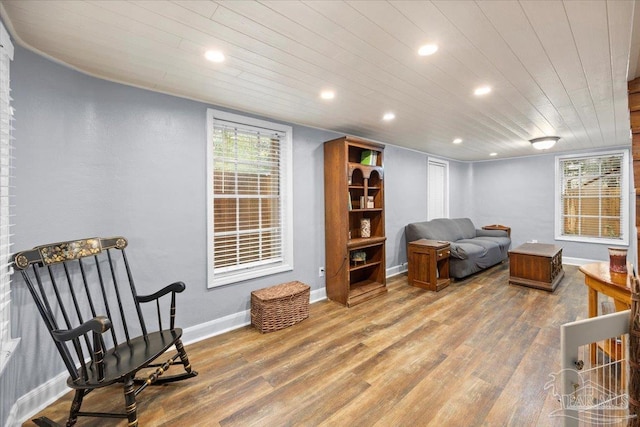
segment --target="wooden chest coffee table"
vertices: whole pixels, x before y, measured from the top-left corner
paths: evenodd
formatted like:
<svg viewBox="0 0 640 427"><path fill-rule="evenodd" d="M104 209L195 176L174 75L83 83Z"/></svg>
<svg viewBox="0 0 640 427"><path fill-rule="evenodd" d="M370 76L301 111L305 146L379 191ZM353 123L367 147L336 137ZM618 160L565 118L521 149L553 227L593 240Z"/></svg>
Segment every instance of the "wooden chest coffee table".
<svg viewBox="0 0 640 427"><path fill-rule="evenodd" d="M550 291L555 290L564 275L564 271L562 267L562 247L551 244L533 243L525 243L509 252L510 274L509 279L509 283L519 285Z"/></svg>

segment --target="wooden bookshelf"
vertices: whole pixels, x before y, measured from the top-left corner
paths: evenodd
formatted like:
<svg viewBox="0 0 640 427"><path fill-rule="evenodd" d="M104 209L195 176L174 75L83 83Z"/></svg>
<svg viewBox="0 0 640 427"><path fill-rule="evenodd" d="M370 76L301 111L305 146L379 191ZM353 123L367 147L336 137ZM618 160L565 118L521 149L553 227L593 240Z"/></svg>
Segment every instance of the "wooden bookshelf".
<svg viewBox="0 0 640 427"><path fill-rule="evenodd" d="M327 295L329 299L350 307L386 292L385 241L386 243L384 216L384 187L383 146L366 140L350 137L344 137L325 142L324 149L325 219L326 285ZM370 223L370 236L361 236L361 219L368 219ZM353 255L358 252L364 254L366 259L355 261ZM374 164L362 164L361 162L366 157Z"/></svg>
<svg viewBox="0 0 640 427"><path fill-rule="evenodd" d="M633 163L634 187L636 190L636 212L640 212L640 181L640 77L628 82L628 90L630 117L630 123L632 134L632 155ZM640 216L636 215L636 225L639 229L637 237L638 247L640 249ZM638 259L635 265L639 265Z"/></svg>

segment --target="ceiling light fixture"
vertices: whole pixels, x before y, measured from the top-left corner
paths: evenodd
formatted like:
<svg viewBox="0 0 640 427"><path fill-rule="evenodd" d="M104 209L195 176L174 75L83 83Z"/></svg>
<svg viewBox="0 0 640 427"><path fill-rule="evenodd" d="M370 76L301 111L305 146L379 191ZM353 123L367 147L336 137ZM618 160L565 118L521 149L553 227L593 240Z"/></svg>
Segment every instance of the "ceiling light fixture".
<svg viewBox="0 0 640 427"><path fill-rule="evenodd" d="M383 115L383 120L387 121L391 121L391 120L395 119L395 114L392 112L388 112Z"/></svg>
<svg viewBox="0 0 640 427"><path fill-rule="evenodd" d="M494 157L498 155L498 153L494 152L493 152L489 154L491 157Z"/></svg>
<svg viewBox="0 0 640 427"><path fill-rule="evenodd" d="M438 50L438 46L435 44L425 44L419 48L418 53L421 56L428 56L433 54Z"/></svg>
<svg viewBox="0 0 640 427"><path fill-rule="evenodd" d="M490 86L482 86L480 87L479 87L474 90L474 94L477 96L480 96L485 95L491 92L491 90L492 90Z"/></svg>
<svg viewBox="0 0 640 427"><path fill-rule="evenodd" d="M548 149L554 146L556 142L560 139L560 137L554 136L547 136L545 137L535 138L530 141L534 148L539 150L543 150Z"/></svg>
<svg viewBox="0 0 640 427"><path fill-rule="evenodd" d="M210 61L212 62L219 63L223 62L225 59L223 52L215 50L208 50L205 54L205 58Z"/></svg>
<svg viewBox="0 0 640 427"><path fill-rule="evenodd" d="M463 140L460 138L455 138L453 141L454 144L458 144L462 143Z"/></svg>
<svg viewBox="0 0 640 427"><path fill-rule="evenodd" d="M325 90L321 92L320 96L321 98L326 100L330 100L335 98L335 92L331 90Z"/></svg>

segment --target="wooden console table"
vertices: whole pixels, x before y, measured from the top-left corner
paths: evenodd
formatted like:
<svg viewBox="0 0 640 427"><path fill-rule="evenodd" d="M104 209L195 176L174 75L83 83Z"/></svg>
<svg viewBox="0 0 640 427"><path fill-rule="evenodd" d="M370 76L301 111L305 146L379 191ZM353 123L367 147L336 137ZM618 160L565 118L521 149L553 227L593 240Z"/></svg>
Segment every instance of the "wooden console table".
<svg viewBox="0 0 640 427"><path fill-rule="evenodd" d="M510 251L509 252L509 261L510 267L509 283L519 285L540 289L552 292L557 287L564 275L564 271L562 265L562 247L551 244L533 243L525 243Z"/></svg>
<svg viewBox="0 0 640 427"><path fill-rule="evenodd" d="M611 272L609 268L609 262L598 262L581 266L579 269L585 276L585 283L588 287L588 317L596 317L598 314L598 292L611 297L614 301L616 311L626 310L630 308L631 300L630 280L628 274L622 273ZM624 357L624 347L612 339L606 341L603 350L613 359L618 360ZM592 364L596 364L596 343L591 344L591 360Z"/></svg>
<svg viewBox="0 0 640 427"><path fill-rule="evenodd" d="M422 239L416 241L410 242L408 246L408 281L410 285L434 291L438 291L445 288L450 284L449 271L449 266L450 246L449 242Z"/></svg>

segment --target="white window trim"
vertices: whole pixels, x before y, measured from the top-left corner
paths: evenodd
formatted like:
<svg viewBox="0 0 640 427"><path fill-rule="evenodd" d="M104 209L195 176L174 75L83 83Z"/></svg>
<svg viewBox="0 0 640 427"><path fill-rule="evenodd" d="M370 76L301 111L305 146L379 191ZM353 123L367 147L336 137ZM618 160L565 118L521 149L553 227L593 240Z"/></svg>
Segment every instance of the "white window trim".
<svg viewBox="0 0 640 427"><path fill-rule="evenodd" d="M292 157L292 127L288 126L213 109L207 109L207 149L206 153L207 161L207 282L209 288L221 286L293 270L293 198ZM240 271L236 270L227 274L214 275L213 212L213 147L211 143L213 137L212 132L216 121L237 123L236 124L278 131L286 135L281 139L282 173L283 179L281 183L282 199L281 203L282 209L283 230L282 241L283 259L276 264L270 264Z"/></svg>
<svg viewBox="0 0 640 427"><path fill-rule="evenodd" d="M431 164L439 165L444 167L445 171L445 175L444 190L444 217L449 219L450 215L449 204L450 204L449 189L449 163L448 161L435 158L431 157L427 157L427 180L429 179L429 168ZM431 220L434 219L430 210L431 203L430 205L429 183L427 182L427 220Z"/></svg>
<svg viewBox="0 0 640 427"><path fill-rule="evenodd" d="M6 299L0 300L0 307L2 307L0 319L0 327L3 323L6 328L0 335L0 374L2 373L20 340L19 338L11 339L11 324L10 307L11 303L10 290L12 269L10 266L10 248L12 243L11 234L11 223L4 217L0 229L0 243L2 250L3 259L0 259L0 264L2 280L0 288L0 296L6 296ZM0 129L2 133L2 138L7 138L7 140L3 140L3 147L8 146L9 151L11 152L12 139L11 132L13 117L13 107L3 99L1 110L1 114L10 116L8 120L2 120L3 126L8 125L10 129ZM9 63L13 58L14 47L4 26L0 22L0 55L8 59ZM7 159L3 159L3 166L9 169L8 180L13 180L11 153ZM3 76L2 81L6 77L10 88L10 66L9 64L7 76ZM9 200L12 195L11 187L12 183L9 181ZM10 204L8 209L11 210Z"/></svg>
<svg viewBox="0 0 640 427"><path fill-rule="evenodd" d="M555 239L562 241L569 241L591 243L610 245L625 246L629 246L629 223L630 219L629 204L629 150L613 150L608 151L556 156L555 161ZM566 159L577 158L600 157L610 155L617 155L622 154L623 156L621 164L621 193L622 203L621 210L622 214L621 239L615 239L597 238L581 236L570 236L562 235L562 221L561 180L562 174L560 168L561 161Z"/></svg>

